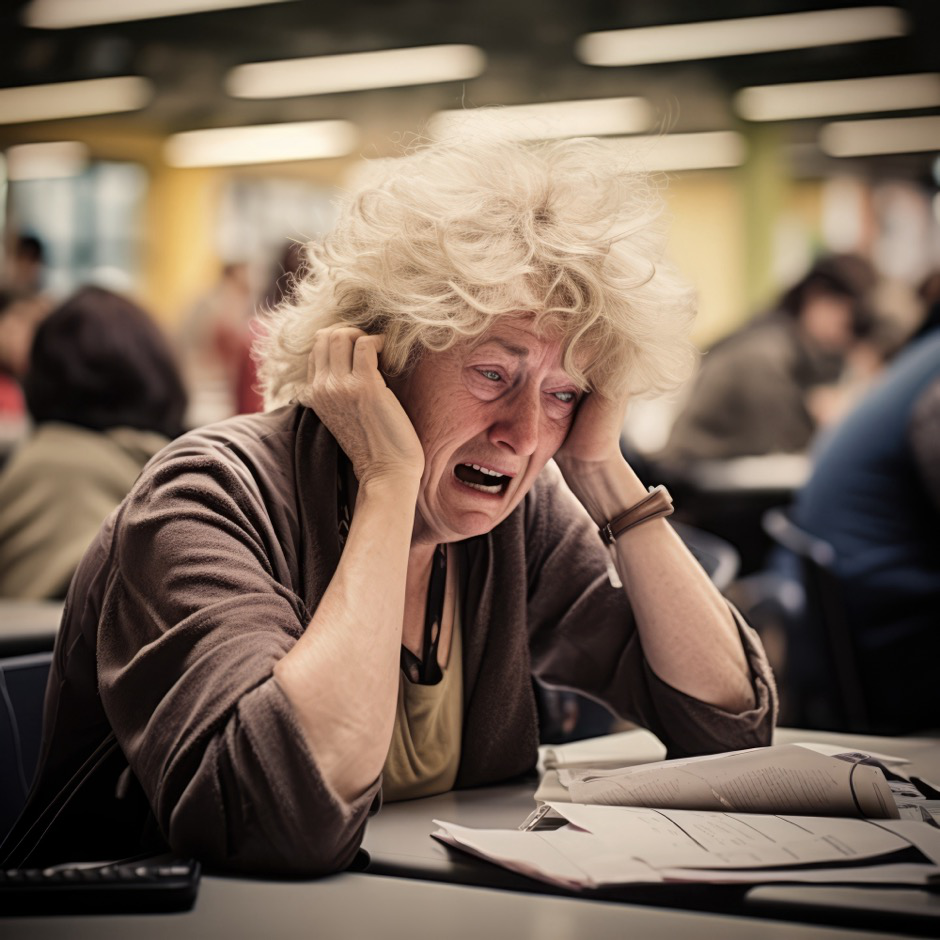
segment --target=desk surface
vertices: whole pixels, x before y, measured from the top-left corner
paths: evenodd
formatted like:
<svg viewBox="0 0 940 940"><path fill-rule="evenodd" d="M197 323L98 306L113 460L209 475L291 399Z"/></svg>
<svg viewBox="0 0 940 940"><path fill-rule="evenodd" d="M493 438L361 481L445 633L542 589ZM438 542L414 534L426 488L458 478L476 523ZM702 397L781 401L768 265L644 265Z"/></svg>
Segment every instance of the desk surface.
<svg viewBox="0 0 940 940"><path fill-rule="evenodd" d="M688 478L700 491L708 493L745 495L749 493L793 492L801 487L808 478L811 466L809 457L804 454L773 454L769 455L716 460L700 460L692 463L688 469Z"/></svg>
<svg viewBox="0 0 940 940"><path fill-rule="evenodd" d="M884 937L880 934L670 910L599 901L543 896L357 874L345 874L315 882L273 882L204 877L194 910L183 914L44 918L0 918L0 932L6 940L51 940L56 937L71 940L146 940L260 937L270 940L284 938L414 940L481 940L485 938L512 938L518 940L673 940L677 937L720 940L840 940Z"/></svg>
<svg viewBox="0 0 940 940"><path fill-rule="evenodd" d="M431 838L435 818L481 828L516 828L534 808L533 795L538 781L534 778L502 786L446 793L432 798L387 805L368 825L363 846L370 856L368 873L533 892L550 892L552 888L451 849ZM828 886L772 886L753 887L742 896L722 889L678 886L645 886L623 892L629 900L700 910L704 908L762 916L827 921L850 925L890 929L892 918L905 917L903 932L940 935L940 895L909 889L836 888ZM844 744L851 749L870 750L910 759L910 770L937 782L940 777L940 740L923 738L884 738L778 728L775 743L810 741ZM658 759L658 755L637 752L636 762ZM647 749L648 736L637 736L642 748Z"/></svg>

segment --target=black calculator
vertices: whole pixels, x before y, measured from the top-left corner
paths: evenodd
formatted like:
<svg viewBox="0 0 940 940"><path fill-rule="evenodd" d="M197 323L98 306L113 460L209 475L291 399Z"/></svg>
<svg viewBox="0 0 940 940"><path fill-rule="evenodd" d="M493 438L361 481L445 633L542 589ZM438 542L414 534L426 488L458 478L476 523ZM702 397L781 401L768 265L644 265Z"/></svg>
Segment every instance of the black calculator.
<svg viewBox="0 0 940 940"><path fill-rule="evenodd" d="M164 855L107 862L75 862L41 868L0 869L0 918L5 916L74 914L81 913L153 913L186 911L192 908L195 902L201 872L198 861Z"/></svg>

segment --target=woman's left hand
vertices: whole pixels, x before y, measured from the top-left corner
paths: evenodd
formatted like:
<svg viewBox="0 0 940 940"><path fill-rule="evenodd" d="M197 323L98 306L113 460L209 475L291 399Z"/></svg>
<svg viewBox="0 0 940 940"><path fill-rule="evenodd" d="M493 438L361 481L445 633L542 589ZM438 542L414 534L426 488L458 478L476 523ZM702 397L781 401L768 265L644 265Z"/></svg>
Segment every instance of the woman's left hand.
<svg viewBox="0 0 940 940"><path fill-rule="evenodd" d="M624 459L620 447L620 439L627 402L627 394L615 398L607 397L598 392L591 392L582 398L567 437L555 456L555 460L569 487L599 526L624 509L646 496L645 487Z"/></svg>
<svg viewBox="0 0 940 940"><path fill-rule="evenodd" d="M566 463L580 465L601 463L612 460L620 459L620 439L627 402L626 395L616 399L606 397L598 392L585 393L579 404L573 423L563 444L556 455L556 460L563 470Z"/></svg>

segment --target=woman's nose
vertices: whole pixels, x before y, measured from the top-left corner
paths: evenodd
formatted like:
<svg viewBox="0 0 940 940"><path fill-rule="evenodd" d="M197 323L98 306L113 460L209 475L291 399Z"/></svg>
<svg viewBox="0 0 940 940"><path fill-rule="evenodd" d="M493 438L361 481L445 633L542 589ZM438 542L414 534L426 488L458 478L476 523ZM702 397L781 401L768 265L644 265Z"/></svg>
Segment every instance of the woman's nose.
<svg viewBox="0 0 940 940"><path fill-rule="evenodd" d="M505 402L490 431L490 439L492 443L509 446L513 452L522 456L528 456L534 453L538 444L540 421L540 403L538 394L522 393Z"/></svg>

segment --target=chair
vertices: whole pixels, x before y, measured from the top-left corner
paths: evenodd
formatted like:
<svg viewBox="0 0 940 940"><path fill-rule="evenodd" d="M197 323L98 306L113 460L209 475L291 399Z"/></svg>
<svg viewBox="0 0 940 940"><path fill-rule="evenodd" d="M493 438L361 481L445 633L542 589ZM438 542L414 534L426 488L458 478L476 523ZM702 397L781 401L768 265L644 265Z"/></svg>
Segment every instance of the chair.
<svg viewBox="0 0 940 940"><path fill-rule="evenodd" d="M11 827L25 802L37 765L41 740L45 690L53 655L50 651L30 655L0 659L0 788L0 842Z"/></svg>
<svg viewBox="0 0 940 940"><path fill-rule="evenodd" d="M762 523L769 536L798 559L805 596L801 627L810 635L819 638L827 660L828 676L833 681L824 688L803 691L815 695L832 714L824 721L835 730L860 733L872 732L871 722L859 670L857 648L847 617L839 580L832 571L836 553L830 544L804 531L793 522L785 510L777 508L766 511Z"/></svg>

